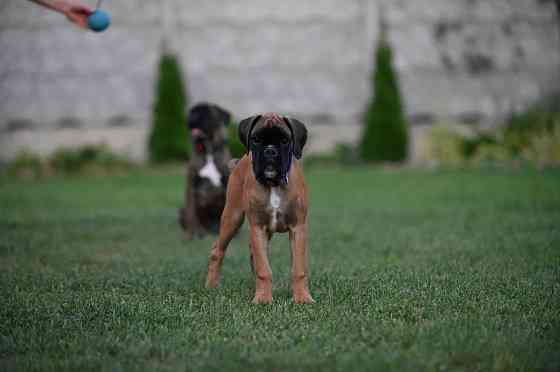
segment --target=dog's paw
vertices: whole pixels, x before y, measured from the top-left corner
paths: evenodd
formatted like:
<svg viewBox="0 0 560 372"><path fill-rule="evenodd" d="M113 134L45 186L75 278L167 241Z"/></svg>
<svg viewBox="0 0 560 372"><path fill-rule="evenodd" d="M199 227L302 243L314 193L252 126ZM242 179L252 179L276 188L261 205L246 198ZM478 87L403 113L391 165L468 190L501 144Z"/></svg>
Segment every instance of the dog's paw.
<svg viewBox="0 0 560 372"><path fill-rule="evenodd" d="M201 229L194 229L190 228L186 230L185 231L184 236L186 240L193 240L200 239L204 238L205 234L203 230Z"/></svg>
<svg viewBox="0 0 560 372"><path fill-rule="evenodd" d="M217 278L212 278L209 276L206 281L205 287L208 289L213 289L217 287L219 283L219 282Z"/></svg>
<svg viewBox="0 0 560 372"><path fill-rule="evenodd" d="M315 301L309 293L300 293L298 294L294 294L293 298L293 302L297 304L308 304L315 303Z"/></svg>
<svg viewBox="0 0 560 372"><path fill-rule="evenodd" d="M271 293L270 295L262 294L255 294L255 295L252 301L253 304L271 304L273 299Z"/></svg>
<svg viewBox="0 0 560 372"><path fill-rule="evenodd" d="M205 286L206 286L207 289L212 289L218 287L219 281L219 274L215 272L215 270L210 269L207 275L206 282Z"/></svg>

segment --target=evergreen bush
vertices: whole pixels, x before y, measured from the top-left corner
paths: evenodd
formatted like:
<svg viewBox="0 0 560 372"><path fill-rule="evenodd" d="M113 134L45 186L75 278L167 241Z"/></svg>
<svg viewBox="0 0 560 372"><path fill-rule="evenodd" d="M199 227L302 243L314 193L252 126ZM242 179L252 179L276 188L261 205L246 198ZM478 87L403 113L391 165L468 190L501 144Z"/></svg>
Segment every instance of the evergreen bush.
<svg viewBox="0 0 560 372"><path fill-rule="evenodd" d="M174 55L168 54L162 54L159 64L159 73L156 91L156 97L152 117L152 127L148 142L149 160L154 163L160 163L180 161L184 161L189 158L190 150L190 146L189 133L186 126L186 108L188 105L186 92L183 83L183 79L179 63Z"/></svg>
<svg viewBox="0 0 560 372"><path fill-rule="evenodd" d="M408 131L401 100L397 77L392 65L392 52L389 44L383 36L378 43L375 57L376 65L372 80L374 96L368 106L364 117L362 138L359 144L360 155L363 160L369 162L400 162L406 160L408 153Z"/></svg>

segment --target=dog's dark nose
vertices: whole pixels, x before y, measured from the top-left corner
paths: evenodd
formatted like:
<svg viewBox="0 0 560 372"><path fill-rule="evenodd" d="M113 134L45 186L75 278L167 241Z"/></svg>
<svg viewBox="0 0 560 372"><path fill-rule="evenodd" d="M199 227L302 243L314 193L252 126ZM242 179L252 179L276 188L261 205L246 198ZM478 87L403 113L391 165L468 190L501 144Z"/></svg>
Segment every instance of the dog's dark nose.
<svg viewBox="0 0 560 372"><path fill-rule="evenodd" d="M270 146L266 146L264 150L264 156L268 158L275 158L278 156L278 152L277 150L274 146L268 145Z"/></svg>

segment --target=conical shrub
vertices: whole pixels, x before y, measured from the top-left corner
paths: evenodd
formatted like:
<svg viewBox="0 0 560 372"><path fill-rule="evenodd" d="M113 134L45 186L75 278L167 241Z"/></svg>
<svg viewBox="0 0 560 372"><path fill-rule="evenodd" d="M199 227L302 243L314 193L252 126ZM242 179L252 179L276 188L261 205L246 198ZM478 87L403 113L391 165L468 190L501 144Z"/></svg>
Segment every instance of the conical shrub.
<svg viewBox="0 0 560 372"><path fill-rule="evenodd" d="M403 110L397 77L392 65L392 49L383 36L378 43L376 50L375 62L376 66L372 78L374 96L368 106L363 119L363 130L359 148L360 155L365 162L400 162L406 160L408 152L408 129Z"/></svg>
<svg viewBox="0 0 560 372"><path fill-rule="evenodd" d="M156 163L183 161L189 158L190 150L190 145L189 134L186 126L187 98L180 66L175 56L170 54L163 54L160 59L159 66L155 102L153 107L152 120L152 126L148 141L149 158L151 162Z"/></svg>

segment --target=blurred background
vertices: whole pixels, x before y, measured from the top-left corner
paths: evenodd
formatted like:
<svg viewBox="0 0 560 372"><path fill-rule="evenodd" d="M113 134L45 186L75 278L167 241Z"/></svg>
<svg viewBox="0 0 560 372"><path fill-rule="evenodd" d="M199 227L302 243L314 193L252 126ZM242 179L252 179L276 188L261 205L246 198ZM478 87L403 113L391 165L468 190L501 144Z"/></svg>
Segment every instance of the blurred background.
<svg viewBox="0 0 560 372"><path fill-rule="evenodd" d="M360 142L368 110L374 100L376 63L381 39L385 39L393 54L389 60L398 88L408 138L405 160L418 163L432 162L434 157L454 158L454 151L465 152L469 140L494 146L502 138L494 132L515 114L523 114L544 102L553 102L545 110L556 111L560 74L559 4L553 0L295 0L273 1L254 0L224 1L190 0L143 1L133 0L105 0L102 7L112 13L112 26L104 33L85 32L70 24L62 16L24 0L0 0L0 159L6 164L25 150L44 157L60 148L104 143L115 153L137 161L147 159L147 140L152 122L161 55L172 55L177 61L188 103L211 101L229 109L238 120L255 113L275 111L291 115L306 123L311 133L307 154L353 151L351 147ZM440 137L461 149L426 148L425 137ZM454 135L462 139L458 146Z"/></svg>

